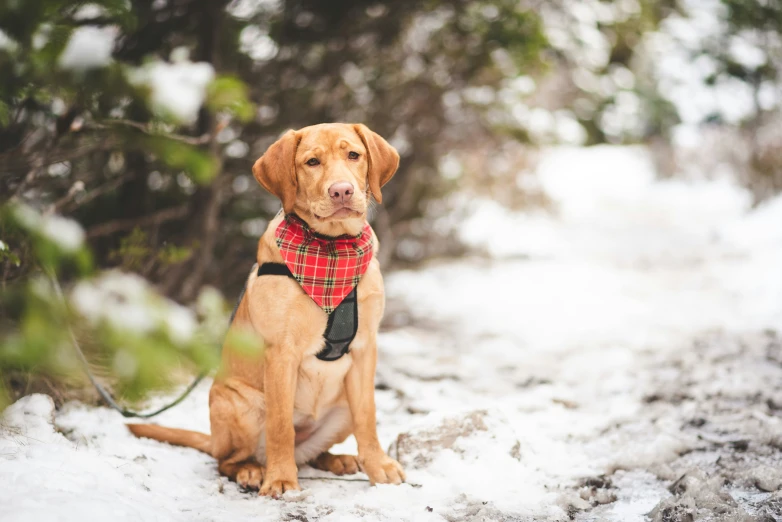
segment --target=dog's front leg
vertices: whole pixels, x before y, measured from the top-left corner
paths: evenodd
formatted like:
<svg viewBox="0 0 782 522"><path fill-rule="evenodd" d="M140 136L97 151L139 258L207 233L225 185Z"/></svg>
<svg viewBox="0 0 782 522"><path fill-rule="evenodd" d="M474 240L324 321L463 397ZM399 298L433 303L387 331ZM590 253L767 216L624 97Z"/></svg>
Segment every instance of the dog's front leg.
<svg viewBox="0 0 782 522"><path fill-rule="evenodd" d="M288 490L299 490L295 457L295 431L293 421L293 413L297 374L300 361L286 350L277 350L267 354L264 373L264 388L266 407L266 474L260 491L262 495L277 497Z"/></svg>
<svg viewBox="0 0 782 522"><path fill-rule="evenodd" d="M399 484L405 480L405 475L400 464L385 453L380 445L377 434L374 380L377 356L376 340L373 336L364 348L352 351L352 365L347 374L345 380L346 391L354 425L354 435L357 441L358 449L358 462L362 469L368 476L372 484L381 483L388 483Z"/></svg>

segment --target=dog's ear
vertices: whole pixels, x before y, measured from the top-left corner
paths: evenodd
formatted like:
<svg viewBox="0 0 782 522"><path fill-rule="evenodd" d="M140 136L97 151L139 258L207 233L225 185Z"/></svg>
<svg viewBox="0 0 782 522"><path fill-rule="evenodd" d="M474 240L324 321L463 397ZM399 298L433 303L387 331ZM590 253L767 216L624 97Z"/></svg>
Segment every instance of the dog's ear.
<svg viewBox="0 0 782 522"><path fill-rule="evenodd" d="M290 129L277 141L270 146L260 159L256 161L252 170L255 178L265 189L276 196L282 201L283 209L286 214L292 212L295 203L297 190L297 182L295 162L295 155L300 139L299 133Z"/></svg>
<svg viewBox="0 0 782 522"><path fill-rule="evenodd" d="M367 151L368 158L368 178L370 191L378 203L382 203L381 187L387 183L394 175L399 165L400 158L398 152L385 139L362 124L355 124L354 129L360 137Z"/></svg>

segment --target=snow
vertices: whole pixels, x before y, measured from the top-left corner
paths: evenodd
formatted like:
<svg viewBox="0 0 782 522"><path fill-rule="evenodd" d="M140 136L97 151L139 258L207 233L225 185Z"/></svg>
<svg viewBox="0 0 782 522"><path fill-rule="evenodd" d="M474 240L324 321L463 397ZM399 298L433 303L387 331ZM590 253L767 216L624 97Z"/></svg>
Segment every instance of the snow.
<svg viewBox="0 0 782 522"><path fill-rule="evenodd" d="M15 41L8 36L6 32L0 30L0 50L14 51L18 45Z"/></svg>
<svg viewBox="0 0 782 522"><path fill-rule="evenodd" d="M698 132L700 126L710 118L718 117L730 124L737 124L756 114L757 108L753 86L720 72L723 68L711 54L723 53L734 62L750 71L756 71L769 61L764 49L774 48L773 38L759 30L745 30L729 37L727 4L718 0L685 0L680 3L680 10L662 20L658 31L645 36L649 62L654 76L658 79L661 94L674 105L682 121L674 135L674 140L678 145L694 149L701 144L702 133ZM779 86L768 85L763 102L764 110L769 110L778 104Z"/></svg>
<svg viewBox="0 0 782 522"><path fill-rule="evenodd" d="M77 221L54 214L42 215L30 206L23 204L18 204L13 207L14 216L24 228L33 233L39 234L52 242L65 252L70 253L76 252L83 245L85 236L84 230Z"/></svg>
<svg viewBox="0 0 782 522"><path fill-rule="evenodd" d="M109 14L107 10L103 6L96 4L84 4L79 7L73 15L73 20L88 20L98 18Z"/></svg>
<svg viewBox="0 0 782 522"><path fill-rule="evenodd" d="M75 28L58 61L59 66L64 69L77 70L86 70L105 66L110 62L115 40L119 33L118 28L114 26L101 27L87 26Z"/></svg>
<svg viewBox="0 0 782 522"><path fill-rule="evenodd" d="M281 6L280 0L232 0L227 9L230 14L239 19L248 19L264 13L272 13L278 11Z"/></svg>
<svg viewBox="0 0 782 522"><path fill-rule="evenodd" d="M172 301L164 299L154 292L146 280L138 275L109 270L91 279L80 281L72 290L69 295L70 302L80 314L94 325L106 322L116 329L146 334L163 325L173 341L180 343L184 343L190 340L195 332L197 324L194 313L190 310Z"/></svg>
<svg viewBox="0 0 782 522"><path fill-rule="evenodd" d="M275 57L278 51L278 47L274 40L265 32L258 27L253 25L249 25L242 30L239 37L241 51L245 53L252 59L256 61L267 61Z"/></svg>
<svg viewBox="0 0 782 522"><path fill-rule="evenodd" d="M387 274L388 323L380 335L376 398L380 443L406 466L408 485L370 487L359 474L349 482L303 466L299 473L305 493L277 501L245 493L218 474L213 459L195 451L130 437L117 412L71 403L54 412L50 399L37 395L21 399L4 413L0 439L0 520L62 519L257 520L565 520L574 512L578 521L643 522L647 513L676 508L701 513L725 499L724 483L731 483L729 512L768 509L780 493L760 494L753 484L778 488L779 457L771 445L782 438L782 420L770 404L782 404L782 344L773 333L782 329L782 196L752 209L749 195L728 178L701 180L657 179L648 150L641 147L560 148L545 151L536 174L553 207L551 213L510 211L488 201L459 198L469 212L460 233L477 255L456 260L434 260L420 268ZM207 383L203 383L185 402L155 419L162 425L208 431ZM750 439L749 449L737 454L720 441ZM684 492L670 492L667 487L688 472ZM724 468L734 470L730 481L713 478ZM352 438L334 450L356 452ZM150 409L168 400L160 396L149 402Z"/></svg>
<svg viewBox="0 0 782 522"><path fill-rule="evenodd" d="M41 232L49 239L57 244L66 252L75 252L83 245L85 236L83 228L74 220L53 214L44 217L42 221Z"/></svg>
<svg viewBox="0 0 782 522"><path fill-rule="evenodd" d="M206 96L206 89L214 78L215 74L211 64L204 62L191 62L181 57L175 52L173 57L177 59L172 63L160 61L152 61L139 68L128 71L129 80L136 84L148 86L151 90L151 104L155 110L169 115L181 123L191 123L195 121Z"/></svg>

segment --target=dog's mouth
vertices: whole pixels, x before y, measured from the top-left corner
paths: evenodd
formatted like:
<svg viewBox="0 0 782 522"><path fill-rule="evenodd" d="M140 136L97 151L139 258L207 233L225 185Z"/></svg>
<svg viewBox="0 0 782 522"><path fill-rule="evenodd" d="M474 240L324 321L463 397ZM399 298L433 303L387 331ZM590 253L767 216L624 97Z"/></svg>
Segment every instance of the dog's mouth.
<svg viewBox="0 0 782 522"><path fill-rule="evenodd" d="M350 207L341 207L330 214L322 216L316 213L313 214L319 221L323 221L340 220L349 218L354 217L361 217L364 213L360 211L354 209Z"/></svg>

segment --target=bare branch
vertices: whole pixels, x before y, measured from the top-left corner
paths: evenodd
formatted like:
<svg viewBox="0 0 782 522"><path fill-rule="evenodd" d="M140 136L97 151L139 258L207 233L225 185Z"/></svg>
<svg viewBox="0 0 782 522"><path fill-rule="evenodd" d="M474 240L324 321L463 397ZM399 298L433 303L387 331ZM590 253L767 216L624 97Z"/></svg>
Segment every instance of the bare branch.
<svg viewBox="0 0 782 522"><path fill-rule="evenodd" d="M127 174L126 175L115 178L106 183L95 188L87 192L85 196L77 201L65 201L63 205L59 200L55 205L56 205L55 211L71 212L77 208L104 194L112 191L129 181L133 177Z"/></svg>
<svg viewBox="0 0 782 522"><path fill-rule="evenodd" d="M97 26L116 25L120 22L116 19L111 17L101 16L91 18L84 18L74 19L68 22L70 25L77 26L86 26L88 25Z"/></svg>
<svg viewBox="0 0 782 522"><path fill-rule="evenodd" d="M119 141L115 137L91 142L85 145L77 146L71 145L62 145L57 148L47 152L42 148L33 152L26 153L15 149L4 153L0 154L0 171L11 172L22 170L27 170L32 172L32 179L39 173L33 171L57 163L74 160L94 151L111 149L119 146ZM22 181L22 187L17 187L14 193L20 193L30 181Z"/></svg>
<svg viewBox="0 0 782 522"><path fill-rule="evenodd" d="M88 238L100 237L110 235L120 231L133 229L137 226L141 226L158 225L164 222L175 220L185 217L188 213L189 205L183 205L166 209L138 218L123 219L107 222L88 229L87 234Z"/></svg>
<svg viewBox="0 0 782 522"><path fill-rule="evenodd" d="M147 124L130 120L120 119L111 119L101 123L93 123L87 124L82 128L87 129L93 129L102 130L111 129L115 127L125 127L132 128L150 136L168 139L195 146L206 144L210 142L212 135L208 133L195 137L169 133L164 134L157 132Z"/></svg>
<svg viewBox="0 0 782 522"><path fill-rule="evenodd" d="M123 144L118 136L108 136L101 139L92 141L86 145L76 146L72 144L57 144L57 148L52 149L53 143L50 139L42 140L41 146L32 151L23 151L18 147L0 154L0 171L11 172L22 170L29 170L28 175L16 190L14 194L19 194L38 174L35 169L40 169L52 164L76 159L96 150L105 150L115 148ZM133 129L149 136L175 141L189 145L198 146L208 144L212 139L215 133L206 133L197 137L157 132L148 125L130 120L112 119L102 123L86 123L79 130L80 135L86 134L90 131L104 131L125 128Z"/></svg>
<svg viewBox="0 0 782 522"><path fill-rule="evenodd" d="M77 180L71 187L66 194L55 202L51 204L47 207L43 213L43 215L49 215L55 213L60 208L64 205L71 201L77 194L84 191L84 182L81 180Z"/></svg>

